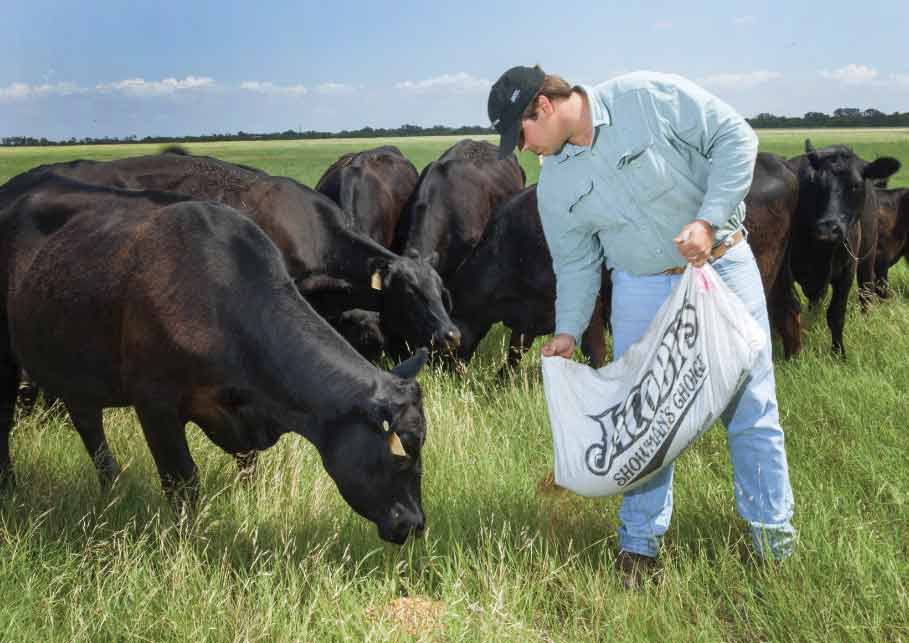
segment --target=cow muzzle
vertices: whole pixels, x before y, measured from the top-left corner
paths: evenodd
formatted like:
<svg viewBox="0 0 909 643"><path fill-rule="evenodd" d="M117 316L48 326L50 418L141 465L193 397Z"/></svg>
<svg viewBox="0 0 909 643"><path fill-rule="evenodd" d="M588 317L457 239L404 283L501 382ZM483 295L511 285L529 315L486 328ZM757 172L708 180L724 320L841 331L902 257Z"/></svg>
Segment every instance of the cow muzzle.
<svg viewBox="0 0 909 643"><path fill-rule="evenodd" d="M425 517L421 509L412 510L407 508L400 503L395 503L390 509L385 520L378 523L379 536L384 540L399 545L403 545L411 534L421 536L425 529Z"/></svg>
<svg viewBox="0 0 909 643"><path fill-rule="evenodd" d="M456 326L452 326L447 329L440 331L434 335L433 342L438 346L448 350L453 350L457 349L461 342L461 332Z"/></svg>
<svg viewBox="0 0 909 643"><path fill-rule="evenodd" d="M845 239L845 230L843 225L838 221L834 219L822 219L816 223L815 232L815 236L818 241L825 243L829 243L833 244L840 243Z"/></svg>

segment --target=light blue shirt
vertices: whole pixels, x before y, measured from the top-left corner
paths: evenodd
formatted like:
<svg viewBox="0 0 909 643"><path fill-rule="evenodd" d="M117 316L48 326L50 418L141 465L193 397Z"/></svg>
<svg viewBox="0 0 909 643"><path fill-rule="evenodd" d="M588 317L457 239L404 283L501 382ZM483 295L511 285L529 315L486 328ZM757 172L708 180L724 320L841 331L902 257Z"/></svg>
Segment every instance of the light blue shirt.
<svg viewBox="0 0 909 643"><path fill-rule="evenodd" d="M741 226L746 212L743 200L751 184L758 144L757 138L747 122L724 102L681 76L651 72L626 74L593 87L579 86L587 97L593 124L593 141L589 147L566 144L558 154L545 157L537 189L538 204L545 236L552 255L556 280L556 333L568 333L578 340L589 322L600 283L602 263L637 275L654 274L686 264L673 241L683 226L696 219L704 219L714 227L718 243Z"/></svg>

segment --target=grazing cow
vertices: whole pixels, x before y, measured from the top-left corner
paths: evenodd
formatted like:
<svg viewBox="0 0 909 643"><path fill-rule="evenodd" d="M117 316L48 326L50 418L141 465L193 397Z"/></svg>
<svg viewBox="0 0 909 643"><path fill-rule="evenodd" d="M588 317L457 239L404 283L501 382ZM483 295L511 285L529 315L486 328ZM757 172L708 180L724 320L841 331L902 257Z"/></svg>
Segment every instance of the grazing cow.
<svg viewBox="0 0 909 643"><path fill-rule="evenodd" d="M888 278L888 270L902 257L909 260L909 188L887 189L876 189L875 193L877 206L876 214L877 228L877 242L875 255L874 274L875 278L874 291L881 298L888 298L890 293Z"/></svg>
<svg viewBox="0 0 909 643"><path fill-rule="evenodd" d="M418 173L413 164L394 145L380 147L343 155L328 168L319 180L315 189L329 197L352 217L355 228L385 247L390 248L394 239L395 230L403 209L417 183Z"/></svg>
<svg viewBox="0 0 909 643"><path fill-rule="evenodd" d="M427 165L424 169L399 224L393 249L402 254L409 250L429 259L445 282L451 276L479 239L492 213L498 205L523 188L525 175L513 154L500 162L497 157L497 147L492 144L465 139L448 149L439 159Z"/></svg>
<svg viewBox="0 0 909 643"><path fill-rule="evenodd" d="M899 160L889 157L881 157L870 163L863 160L846 146L836 145L816 150L806 139L806 154L789 159L799 176L799 192L798 207L792 231L790 261L793 275L810 302L816 303L825 295L828 285L832 287L832 297L827 309L827 320L832 336L833 350L844 357L843 330L848 295L858 267L860 284L873 284L873 257L876 241L874 218L874 189L870 182L888 177L900 168Z"/></svg>
<svg viewBox="0 0 909 643"><path fill-rule="evenodd" d="M163 154L104 162L78 161L38 167L14 178L0 189L0 208L5 198L3 192L14 195L49 171L88 183L114 187L173 191L196 199L213 200L234 207L257 223L277 246L300 291L323 316L336 319L344 310L359 308L379 311L385 332L391 327L413 347L435 344L453 348L459 341L459 332L451 320L443 302L444 290L440 277L425 260L398 256L370 239L352 230L350 217L327 197L289 178L271 176L259 171L211 158L178 154Z"/></svg>
<svg viewBox="0 0 909 643"><path fill-rule="evenodd" d="M372 361L377 361L381 357L385 344L385 340L381 325L380 316L377 312L358 309L344 311L333 324L340 334L365 357Z"/></svg>
<svg viewBox="0 0 909 643"><path fill-rule="evenodd" d="M555 287L549 251L542 233L536 202L535 186L531 186L512 197L497 210L471 255L463 262L449 283L453 304L453 315L462 332L462 342L457 354L463 359L469 359L477 345L493 323L502 321L512 330L508 365L513 366L536 336L551 333L554 328L554 305ZM789 236L798 201L798 179L786 160L773 154L759 153L751 188L746 198L748 241L756 258L764 286L771 318L782 337L787 358L799 351L798 301L794 293L788 263ZM604 362L602 326L590 325L584 336L583 349L595 366ZM593 317L611 308L608 274L604 274L600 300Z"/></svg>
<svg viewBox="0 0 909 643"><path fill-rule="evenodd" d="M64 403L104 482L119 471L103 433L102 408L134 406L168 497L180 508L198 495L197 471L187 445L184 425L192 420L223 450L237 455L270 447L286 432L295 431L312 442L343 497L354 510L377 524L380 538L400 544L424 526L420 487L421 450L426 435L420 387L412 378L425 359L425 351L389 374L364 361L302 298L273 242L252 221L232 208L212 202L186 201L184 196L154 191L127 191L84 184L47 174L0 212L0 284L3 338L0 342L0 477L11 480L9 437L20 366Z"/></svg>
<svg viewBox="0 0 909 643"><path fill-rule="evenodd" d="M789 358L801 351L799 314L800 310L799 302L793 286L793 279L789 263L790 236L798 203L799 188L798 177L784 158L764 152L758 154L751 186L746 198L746 214L744 225L748 233L748 242L755 257L762 280L771 326L781 335L785 358Z"/></svg>
<svg viewBox="0 0 909 643"><path fill-rule="evenodd" d="M489 222L482 237L449 281L453 304L453 316L461 329L462 339L458 352L460 359L469 360L478 344L495 322L502 322L512 331L506 368L514 368L536 337L554 332L555 323L555 277L550 253L544 237L537 206L536 189L535 184L516 194L498 208ZM605 361L604 328L601 296L593 313L593 321L584 335L583 347L593 366L600 367Z"/></svg>

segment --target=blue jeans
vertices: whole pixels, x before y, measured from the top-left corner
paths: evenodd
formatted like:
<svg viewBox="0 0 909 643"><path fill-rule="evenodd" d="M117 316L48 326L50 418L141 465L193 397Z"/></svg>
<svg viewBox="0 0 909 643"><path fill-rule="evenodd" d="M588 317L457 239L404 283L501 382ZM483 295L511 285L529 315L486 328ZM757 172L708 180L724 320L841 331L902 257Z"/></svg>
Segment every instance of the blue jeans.
<svg viewBox="0 0 909 643"><path fill-rule="evenodd" d="M792 553L796 532L791 523L794 504L788 473L783 431L779 422L770 342L769 340L740 392L723 414L733 471L734 492L737 511L750 525L756 553L763 558L783 559ZM620 510L619 549L654 557L671 518L673 465L670 464L640 487L625 494ZM637 276L614 269L613 273L612 318L615 358L619 357L632 344L641 338L661 305L682 275ZM759 271L748 243L742 240L712 264L725 283L737 294L770 338L770 333L766 303Z"/></svg>

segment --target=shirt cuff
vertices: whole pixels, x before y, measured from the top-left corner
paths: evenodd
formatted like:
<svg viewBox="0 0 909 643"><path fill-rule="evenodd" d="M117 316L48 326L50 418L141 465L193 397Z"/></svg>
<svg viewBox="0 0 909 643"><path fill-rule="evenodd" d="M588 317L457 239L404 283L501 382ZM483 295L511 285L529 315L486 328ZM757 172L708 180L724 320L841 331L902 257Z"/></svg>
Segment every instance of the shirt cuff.
<svg viewBox="0 0 909 643"><path fill-rule="evenodd" d="M729 209L717 207L709 207L701 210L695 218L707 222L713 229L714 233L726 223L732 216L734 208Z"/></svg>

